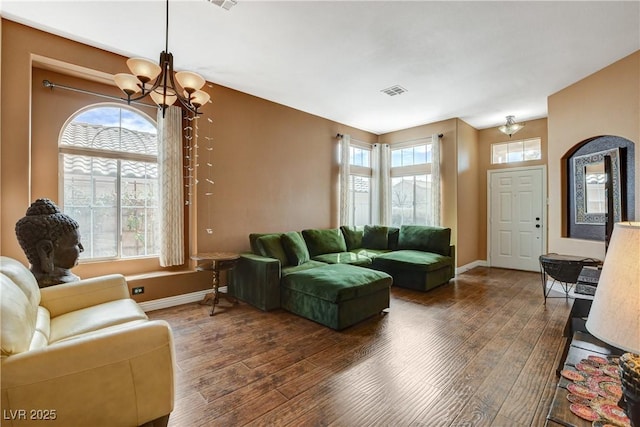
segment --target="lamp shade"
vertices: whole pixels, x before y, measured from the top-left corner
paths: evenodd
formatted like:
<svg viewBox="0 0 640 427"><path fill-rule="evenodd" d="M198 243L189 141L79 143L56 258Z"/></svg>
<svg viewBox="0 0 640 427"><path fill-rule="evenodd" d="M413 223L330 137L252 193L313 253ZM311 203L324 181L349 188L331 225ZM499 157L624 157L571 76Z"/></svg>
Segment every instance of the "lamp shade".
<svg viewBox="0 0 640 427"><path fill-rule="evenodd" d="M613 346L628 352L639 354L640 350L640 222L623 222L615 224L590 312L586 324L587 330L595 337Z"/></svg>
<svg viewBox="0 0 640 427"><path fill-rule="evenodd" d="M191 96L191 103L197 108L198 108L208 102L210 98L210 96L207 92L200 90L196 90ZM188 97L189 95L185 90L185 92Z"/></svg>
<svg viewBox="0 0 640 427"><path fill-rule="evenodd" d="M170 88L166 88L166 96L164 95L162 86L150 93L151 97L156 104L161 107L165 108L172 105L176 102L177 98L175 92Z"/></svg>
<svg viewBox="0 0 640 427"><path fill-rule="evenodd" d="M127 65L131 71L141 82L145 83L149 81L153 80L159 75L162 70L159 65L151 61L144 58L131 58L126 61Z"/></svg>
<svg viewBox="0 0 640 427"><path fill-rule="evenodd" d="M114 76L114 80L120 89L128 95L131 95L137 93L141 90L141 83L138 78L130 74L124 73L119 73Z"/></svg>
<svg viewBox="0 0 640 427"><path fill-rule="evenodd" d="M202 88L205 83L205 79L198 74L193 72L185 71L180 71L175 74L176 79L180 85L186 92L191 93Z"/></svg>

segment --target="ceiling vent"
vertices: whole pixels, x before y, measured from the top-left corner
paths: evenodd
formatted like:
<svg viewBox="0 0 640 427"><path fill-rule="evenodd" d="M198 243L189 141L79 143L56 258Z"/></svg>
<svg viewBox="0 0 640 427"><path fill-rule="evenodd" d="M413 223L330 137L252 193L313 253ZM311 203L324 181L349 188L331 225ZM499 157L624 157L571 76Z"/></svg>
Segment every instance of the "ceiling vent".
<svg viewBox="0 0 640 427"><path fill-rule="evenodd" d="M380 91L390 96L394 96L402 94L408 91L406 89L399 85L395 85L388 88L382 90Z"/></svg>
<svg viewBox="0 0 640 427"><path fill-rule="evenodd" d="M221 7L226 10L230 10L231 8L237 4L237 0L206 0Z"/></svg>

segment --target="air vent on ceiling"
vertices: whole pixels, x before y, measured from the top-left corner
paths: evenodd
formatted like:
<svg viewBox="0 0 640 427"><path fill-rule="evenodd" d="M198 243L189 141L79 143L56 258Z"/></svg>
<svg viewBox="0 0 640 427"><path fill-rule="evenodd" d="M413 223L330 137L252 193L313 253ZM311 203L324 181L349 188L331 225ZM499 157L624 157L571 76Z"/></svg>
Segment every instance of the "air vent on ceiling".
<svg viewBox="0 0 640 427"><path fill-rule="evenodd" d="M206 0L221 7L226 10L230 10L231 8L237 4L237 0Z"/></svg>
<svg viewBox="0 0 640 427"><path fill-rule="evenodd" d="M406 89L399 85L395 85L388 88L382 90L380 91L390 96L394 96L402 94L408 91Z"/></svg>

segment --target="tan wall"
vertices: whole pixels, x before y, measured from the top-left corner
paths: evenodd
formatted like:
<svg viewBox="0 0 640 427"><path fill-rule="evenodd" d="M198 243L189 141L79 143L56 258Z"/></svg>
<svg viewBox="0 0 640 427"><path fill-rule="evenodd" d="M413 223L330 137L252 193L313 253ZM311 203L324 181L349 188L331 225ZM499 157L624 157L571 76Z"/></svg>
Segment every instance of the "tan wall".
<svg viewBox="0 0 640 427"><path fill-rule="evenodd" d="M566 238L566 186L562 185L565 175L562 159L571 148L589 138L604 135L613 135L623 137L635 143L635 195L636 199L635 214L636 220L640 218L640 155L637 144L640 140L640 50L635 53L550 96L548 102L549 163L548 171L549 183L549 251L561 253L604 258L604 242Z"/></svg>
<svg viewBox="0 0 640 427"><path fill-rule="evenodd" d="M480 190L483 185L482 181L478 180L478 162L479 158L478 141L478 131L463 121L458 119L457 179L457 242L456 261L458 266L464 266L481 259L478 249L480 236L479 219L480 202L479 198Z"/></svg>
<svg viewBox="0 0 640 427"><path fill-rule="evenodd" d="M237 251L248 249L248 233L256 231L278 231L337 226L337 188L336 133L348 133L360 140L373 143L378 139L375 135L216 85L207 86L214 103L206 105L204 117L212 117L213 124L210 130L201 118L200 137L213 137L213 197L205 197L202 184L194 204L197 210L190 237L194 251L230 250ZM52 93L42 87L41 79L53 74L52 81L69 78L33 67L33 58L40 56L110 74L127 71L123 57L2 19L2 46L1 153L0 254L27 261L15 238L14 227L34 198L45 196L57 201L57 139L66 114L82 105L82 96L58 88ZM84 263L73 270L83 278L112 272L134 275L160 269L156 259L102 263ZM157 288L146 289L141 301L181 294L210 286L206 274L181 275L179 280L156 279ZM91 90L108 91L109 87L83 82ZM198 171L201 182L210 176L202 166ZM208 234L205 228L213 228L213 234Z"/></svg>
<svg viewBox="0 0 640 427"><path fill-rule="evenodd" d="M479 235L478 244L478 260L487 260L487 213L488 209L487 202L488 171L493 170L536 165L546 165L548 153L547 119L530 120L525 123L525 127L511 138L498 130L498 127L485 129L478 131L478 181L479 185L478 192L478 231ZM493 165L491 163L491 144L536 137L541 137L541 160L537 161L518 162L514 163ZM542 252L546 251L545 247Z"/></svg>
<svg viewBox="0 0 640 427"><path fill-rule="evenodd" d="M199 251L226 250L240 251L249 249L248 234L252 232L269 232L299 230L306 228L338 227L338 165L337 160L338 144L337 133L349 133L353 138L374 144L378 136L351 128L293 109L222 87L216 87L213 93L214 102L206 107L204 116L213 116L214 123L210 133L213 140L213 187L201 185L198 191L198 222L197 239ZM199 170L199 182L204 183L209 172L203 166ZM206 152L200 148L201 165ZM203 193L212 188L213 195L208 197ZM206 228L213 228L213 234L208 234ZM200 146L204 142L201 131Z"/></svg>

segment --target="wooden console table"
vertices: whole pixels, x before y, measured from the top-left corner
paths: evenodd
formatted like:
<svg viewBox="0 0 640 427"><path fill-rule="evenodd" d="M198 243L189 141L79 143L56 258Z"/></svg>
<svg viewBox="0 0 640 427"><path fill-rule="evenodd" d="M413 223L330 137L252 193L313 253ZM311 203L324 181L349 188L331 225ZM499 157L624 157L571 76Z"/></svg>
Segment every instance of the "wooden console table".
<svg viewBox="0 0 640 427"><path fill-rule="evenodd" d="M215 306L219 303L220 294L235 305L238 301L231 297L225 292L221 292L220 279L220 273L223 271L230 272L235 266L240 257L238 253L224 252L211 252L193 255L191 259L198 261L198 265L196 266L196 270L201 271L205 270L212 271L212 291L206 294L201 304L211 304L211 309L210 316L214 315Z"/></svg>

